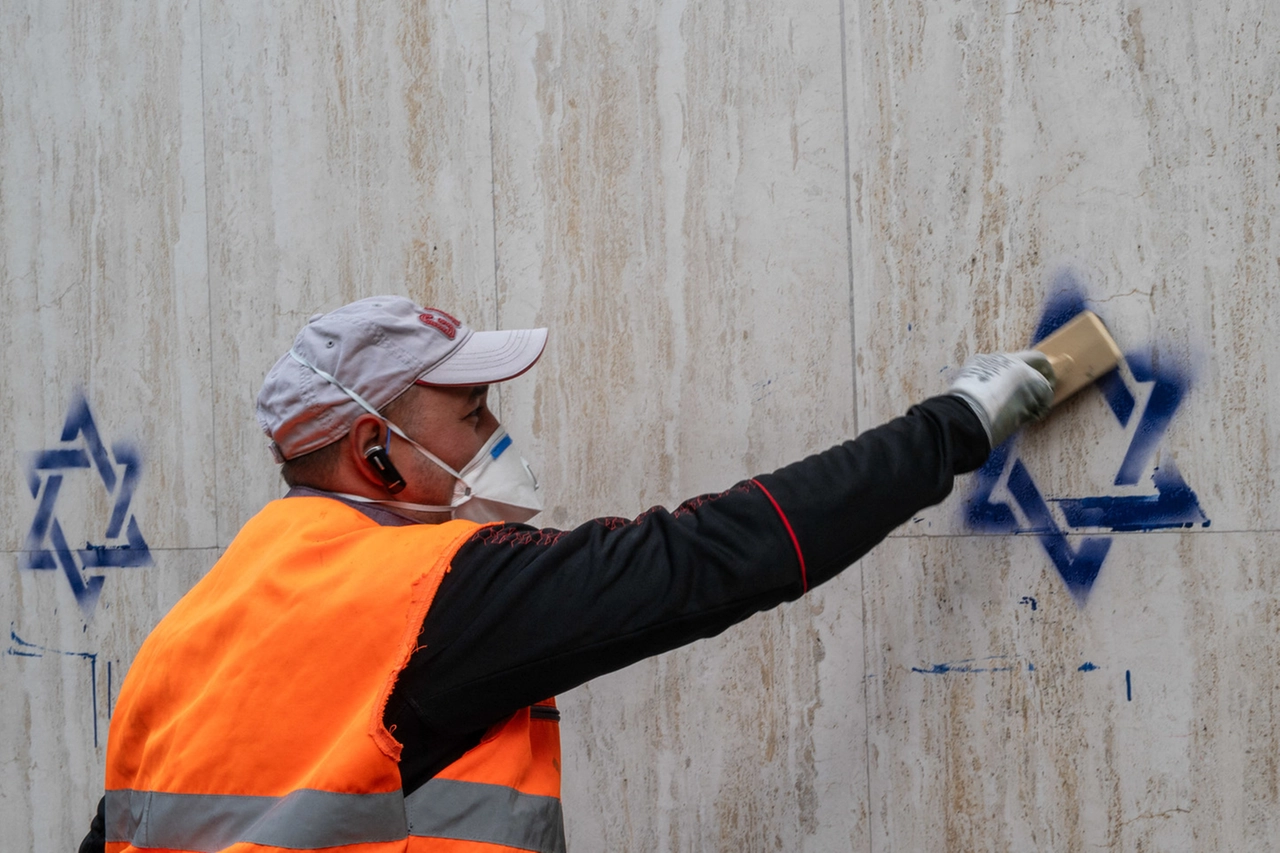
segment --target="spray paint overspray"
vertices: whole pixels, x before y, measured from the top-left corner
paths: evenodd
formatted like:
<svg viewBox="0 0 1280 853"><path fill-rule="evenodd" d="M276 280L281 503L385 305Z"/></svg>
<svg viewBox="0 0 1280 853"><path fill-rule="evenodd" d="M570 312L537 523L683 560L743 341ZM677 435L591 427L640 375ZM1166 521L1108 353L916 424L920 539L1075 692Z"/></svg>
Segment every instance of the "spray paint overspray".
<svg viewBox="0 0 1280 853"><path fill-rule="evenodd" d="M981 532L1035 535L1078 604L1084 604L1110 551L1113 537L1097 533L1126 533L1209 525L1210 521L1169 454L1160 452L1161 441L1191 385L1185 374L1166 365L1157 365L1149 350L1125 351L1123 368L1112 371L1082 393L1100 393L1120 430L1128 432L1134 415L1142 408L1126 449L1117 462L1113 493L1083 496L1047 495L1032 473L1037 460L1019 456L1016 435L996 449L975 476L974 488L965 503L966 524ZM1055 295L1047 302L1030 344L1042 340L1089 306L1082 289L1069 272L1059 276ZM1149 469L1154 492L1142 489L1142 474ZM1086 533L1073 545L1067 534Z"/></svg>

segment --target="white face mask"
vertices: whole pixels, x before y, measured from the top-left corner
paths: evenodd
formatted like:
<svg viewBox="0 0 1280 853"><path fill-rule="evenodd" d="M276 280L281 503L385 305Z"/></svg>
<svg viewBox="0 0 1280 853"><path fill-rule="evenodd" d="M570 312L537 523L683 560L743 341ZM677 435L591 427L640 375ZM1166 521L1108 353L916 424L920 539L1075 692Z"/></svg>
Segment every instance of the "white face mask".
<svg viewBox="0 0 1280 853"><path fill-rule="evenodd" d="M310 364L295 352L291 351L291 356L343 391L366 410L385 421L389 430L407 442L426 458L455 478L454 491L450 506L432 506L399 501L381 500L343 493L334 494L354 501L422 512L449 512L453 518L466 519L482 523L497 521L524 523L543 509L539 485L529 465L516 450L506 429L499 426L477 453L460 471L456 471L385 418L369 404L330 375Z"/></svg>
<svg viewBox="0 0 1280 853"><path fill-rule="evenodd" d="M453 500L453 517L467 519L479 522L502 521L521 523L530 519L543 509L538 481L527 461L520 456L505 428L499 426L481 449L456 476Z"/></svg>
<svg viewBox="0 0 1280 853"><path fill-rule="evenodd" d="M454 477L455 483L451 505L446 507L431 506L384 500L374 500L347 495L343 496L363 502L372 502L388 506L425 512L450 512L453 517L484 523L495 521L524 523L543 509L538 482L529 465L514 448L513 442L505 428L499 426L477 453L460 471L455 471L424 447L406 436L398 427L388 422L388 427L425 457Z"/></svg>

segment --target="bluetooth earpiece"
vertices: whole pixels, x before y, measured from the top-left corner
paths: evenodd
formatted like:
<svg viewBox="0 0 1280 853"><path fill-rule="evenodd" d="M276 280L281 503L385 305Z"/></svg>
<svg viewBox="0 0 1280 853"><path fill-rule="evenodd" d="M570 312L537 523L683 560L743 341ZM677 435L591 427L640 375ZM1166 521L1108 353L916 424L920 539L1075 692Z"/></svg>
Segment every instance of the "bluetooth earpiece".
<svg viewBox="0 0 1280 853"><path fill-rule="evenodd" d="M366 451L364 456L383 482L391 494L395 494L402 490L407 484L390 459L386 449L381 445L375 445Z"/></svg>

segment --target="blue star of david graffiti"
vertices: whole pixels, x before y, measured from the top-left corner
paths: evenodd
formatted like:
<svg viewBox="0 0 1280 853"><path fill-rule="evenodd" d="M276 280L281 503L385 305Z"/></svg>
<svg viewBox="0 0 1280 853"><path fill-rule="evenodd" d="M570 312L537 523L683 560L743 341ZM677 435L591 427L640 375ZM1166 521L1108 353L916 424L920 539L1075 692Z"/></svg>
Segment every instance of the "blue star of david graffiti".
<svg viewBox="0 0 1280 853"><path fill-rule="evenodd" d="M1082 605L1098 576L1112 544L1112 537L1085 536L1073 550L1067 538L1067 531L1108 529L1114 532L1146 531L1211 524L1193 493L1169 457L1163 457L1151 476L1156 491L1154 495L1116 495L1045 499L1023 459L1012 457L1016 436L997 448L976 475L975 488L965 506L969 526L990 532L1035 534L1071 593ZM1130 444L1113 483L1117 486L1137 485L1190 385L1179 373L1155 368L1149 356L1129 352L1124 359L1135 381L1153 385ZM1047 306L1033 338L1033 345L1057 330L1086 307L1081 293L1070 288ZM1129 426L1138 402L1118 370L1112 372L1095 383L1122 428ZM1009 504L992 500L992 493L1002 479L1028 524L1020 524ZM1066 523L1066 531L1057 522L1048 504L1056 502Z"/></svg>
<svg viewBox="0 0 1280 853"><path fill-rule="evenodd" d="M105 579L102 574L87 575L84 571L102 568L147 566L152 563L151 554L130 507L141 466L141 457L135 448L125 443L116 443L108 450L101 437L83 394L77 393L70 406L60 439L62 446L38 451L31 455L27 473L28 486L37 506L20 561L21 568L37 570L62 570L86 619L93 613ZM96 474L112 503L112 511L104 532L103 544L85 543L85 548L72 549L55 512L59 493L68 473L85 469Z"/></svg>

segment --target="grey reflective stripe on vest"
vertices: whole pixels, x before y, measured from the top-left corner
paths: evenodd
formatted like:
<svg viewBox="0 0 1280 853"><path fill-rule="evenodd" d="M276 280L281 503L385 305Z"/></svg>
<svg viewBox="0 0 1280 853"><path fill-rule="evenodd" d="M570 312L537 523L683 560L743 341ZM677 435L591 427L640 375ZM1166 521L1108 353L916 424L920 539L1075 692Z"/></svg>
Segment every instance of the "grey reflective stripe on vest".
<svg viewBox="0 0 1280 853"><path fill-rule="evenodd" d="M410 835L483 842L545 853L565 853L565 840L561 802L555 797L526 794L505 786L443 779L429 780L404 800Z"/></svg>
<svg viewBox="0 0 1280 853"><path fill-rule="evenodd" d="M291 849L308 849L406 839L407 831L402 793L349 794L303 789L281 797L166 793L126 790L106 791L106 841L130 843L138 848L166 848L214 853L240 841Z"/></svg>
<svg viewBox="0 0 1280 853"><path fill-rule="evenodd" d="M289 849L310 849L405 839L409 835L491 843L542 853L565 853L565 840L561 807L558 798L526 794L504 786L434 778L404 799L399 791L379 794L348 794L302 789L283 797L171 793L128 790L106 791L106 841L129 843L138 848L165 848L214 853L241 841Z"/></svg>

